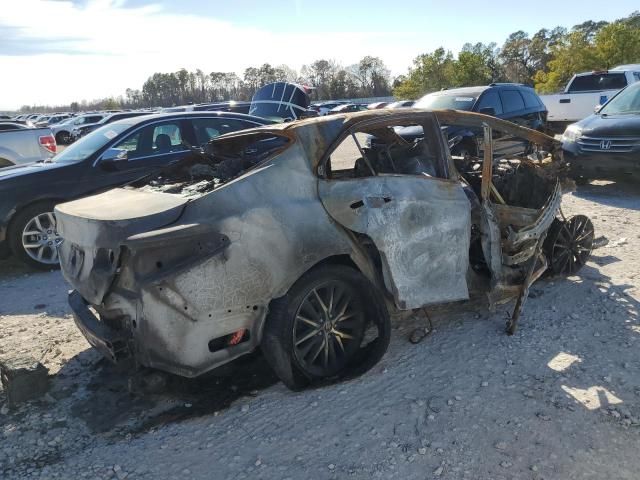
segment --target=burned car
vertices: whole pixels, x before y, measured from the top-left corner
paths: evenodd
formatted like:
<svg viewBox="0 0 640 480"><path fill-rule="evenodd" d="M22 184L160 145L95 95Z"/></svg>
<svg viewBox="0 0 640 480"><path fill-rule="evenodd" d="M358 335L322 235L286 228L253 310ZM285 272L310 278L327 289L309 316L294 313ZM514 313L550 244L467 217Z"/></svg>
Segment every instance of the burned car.
<svg viewBox="0 0 640 480"><path fill-rule="evenodd" d="M317 379L334 378L375 363L385 352L390 338L389 309L407 310L470 298L470 285L481 284L492 306L515 299L515 308L507 329L512 334L530 285L548 268L557 273L574 273L586 261L593 244L593 226L586 217L563 218L561 211L563 164L560 143L543 134L489 116L459 111L379 110L304 120L220 136L204 150L139 183L55 207L63 242L59 249L64 277L74 288L69 297L76 323L91 344L114 362L134 359L136 364L192 378L259 348L285 385L295 389ZM484 130L483 158L452 157L439 122L480 128ZM529 157L501 158L493 154L496 131L506 140L513 136L527 139L534 147ZM423 136L407 142L395 130L411 126L422 127ZM362 141L368 134L380 139L372 148L364 148Z"/></svg>

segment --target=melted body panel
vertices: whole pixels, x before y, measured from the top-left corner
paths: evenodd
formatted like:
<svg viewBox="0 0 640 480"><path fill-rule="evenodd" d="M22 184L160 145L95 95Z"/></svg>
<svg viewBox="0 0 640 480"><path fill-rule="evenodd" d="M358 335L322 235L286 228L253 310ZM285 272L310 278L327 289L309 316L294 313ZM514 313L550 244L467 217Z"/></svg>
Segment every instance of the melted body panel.
<svg viewBox="0 0 640 480"><path fill-rule="evenodd" d="M414 309L430 304L466 299L468 295L466 280L471 225L469 203L460 185L455 182L419 176L380 175L372 177L338 181L334 182L323 180L319 182L319 193L325 207L335 220L348 229L366 235L371 238L381 255L386 284L393 293L397 308Z"/></svg>

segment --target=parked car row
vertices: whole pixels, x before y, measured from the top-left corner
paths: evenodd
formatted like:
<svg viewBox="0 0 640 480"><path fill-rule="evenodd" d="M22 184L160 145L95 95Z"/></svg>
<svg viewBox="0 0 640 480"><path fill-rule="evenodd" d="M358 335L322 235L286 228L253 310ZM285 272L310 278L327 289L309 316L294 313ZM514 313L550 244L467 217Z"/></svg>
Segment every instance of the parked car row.
<svg viewBox="0 0 640 480"><path fill-rule="evenodd" d="M22 124L26 126L43 128L47 127L51 128L52 132L55 137L58 144L63 145L70 143L90 130L85 128L81 129L80 126L85 127L91 124L94 126L106 118L118 114L135 114L139 115L153 113L149 108L141 111L131 111L109 110L94 112L75 113L63 112L51 114L23 114L12 117L7 115L0 116L0 123L10 122Z"/></svg>
<svg viewBox="0 0 640 480"><path fill-rule="evenodd" d="M310 106L310 109L314 110L320 116L339 113L348 113L366 110L371 110L383 108L402 108L411 107L415 102L412 100L401 100L403 101L389 102L359 103L354 103L347 101L337 101L317 103Z"/></svg>

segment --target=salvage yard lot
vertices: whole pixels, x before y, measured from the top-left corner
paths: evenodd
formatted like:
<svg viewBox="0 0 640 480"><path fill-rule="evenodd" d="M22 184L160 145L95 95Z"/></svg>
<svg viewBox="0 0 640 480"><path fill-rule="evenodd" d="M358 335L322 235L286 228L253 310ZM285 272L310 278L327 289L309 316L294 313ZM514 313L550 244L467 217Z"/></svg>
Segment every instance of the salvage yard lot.
<svg viewBox="0 0 640 480"><path fill-rule="evenodd" d="M4 406L0 411L0 478L204 478L325 479L356 478L545 479L598 478L637 479L640 466L638 447L640 436L640 232L640 186L598 181L564 197L564 214L586 213L611 244L597 251L576 277L543 280L534 285L515 337L505 336L504 327L510 305L491 313L480 302L428 310L436 330L416 346L406 340L415 328L427 326L422 313L394 321L392 344L384 359L364 376L341 383L293 393L277 382L258 354L205 378L191 381L174 379L162 395L130 396L123 373L100 358L75 329L66 300L67 288L59 272L33 273L13 260L0 261L0 358L30 355L47 365L52 376L50 393L43 399L10 411Z"/></svg>

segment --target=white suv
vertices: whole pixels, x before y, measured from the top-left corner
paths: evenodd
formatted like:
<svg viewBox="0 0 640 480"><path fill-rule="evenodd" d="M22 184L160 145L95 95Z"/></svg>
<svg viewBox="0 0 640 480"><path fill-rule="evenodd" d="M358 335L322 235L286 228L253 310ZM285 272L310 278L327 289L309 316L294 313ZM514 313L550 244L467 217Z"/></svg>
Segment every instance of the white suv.
<svg viewBox="0 0 640 480"><path fill-rule="evenodd" d="M91 113L78 116L50 127L55 138L58 144L66 144L71 143L72 138L71 135L71 131L76 127L83 124L96 123L111 114L105 113Z"/></svg>

